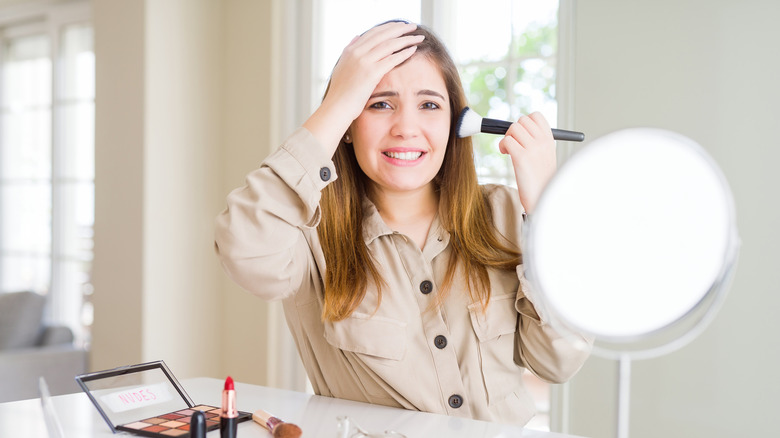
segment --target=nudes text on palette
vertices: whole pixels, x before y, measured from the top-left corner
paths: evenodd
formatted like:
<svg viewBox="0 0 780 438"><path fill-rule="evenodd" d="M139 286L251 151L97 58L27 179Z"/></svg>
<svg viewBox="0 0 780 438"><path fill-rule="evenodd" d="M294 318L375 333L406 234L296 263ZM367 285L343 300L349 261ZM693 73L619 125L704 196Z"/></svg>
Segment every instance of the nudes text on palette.
<svg viewBox="0 0 780 438"><path fill-rule="evenodd" d="M195 404L162 360L140 364L125 366L76 376L76 381L89 398L113 433L119 431L156 438L188 436L192 417L197 412L202 411L206 420L206 430L212 430L220 427L222 408L206 404ZM237 411L236 423L251 420L251 412Z"/></svg>
<svg viewBox="0 0 780 438"><path fill-rule="evenodd" d="M191 416L198 411L203 411L206 417L206 426L208 431L215 429L219 426L219 418L221 409L217 407L205 405L200 405L192 408L185 409L127 424L117 426L116 429L125 431L144 436L155 437L170 437L187 436L189 432Z"/></svg>

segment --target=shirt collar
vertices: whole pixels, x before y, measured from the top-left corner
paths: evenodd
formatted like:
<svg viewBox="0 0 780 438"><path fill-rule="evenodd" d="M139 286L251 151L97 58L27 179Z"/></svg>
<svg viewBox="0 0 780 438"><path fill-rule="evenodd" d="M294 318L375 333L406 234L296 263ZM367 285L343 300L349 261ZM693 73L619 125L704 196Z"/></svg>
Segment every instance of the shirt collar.
<svg viewBox="0 0 780 438"><path fill-rule="evenodd" d="M367 197L364 196L362 205L363 209L363 240L368 247L373 241L382 236L395 234L382 219L374 203L370 201ZM424 250L424 254L430 259L434 257L447 247L450 237L450 233L443 228L439 220L439 215L436 215L429 231Z"/></svg>
<svg viewBox="0 0 780 438"><path fill-rule="evenodd" d="M366 245L369 245L378 237L385 235L393 234L393 232L382 219L374 203L364 196L362 204L363 212L363 237Z"/></svg>

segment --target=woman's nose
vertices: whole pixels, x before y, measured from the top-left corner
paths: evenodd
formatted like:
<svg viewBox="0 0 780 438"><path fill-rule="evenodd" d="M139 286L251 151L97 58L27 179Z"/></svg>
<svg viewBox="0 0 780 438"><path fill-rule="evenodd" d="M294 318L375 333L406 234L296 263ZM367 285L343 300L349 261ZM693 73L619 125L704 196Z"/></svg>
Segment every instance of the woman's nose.
<svg viewBox="0 0 780 438"><path fill-rule="evenodd" d="M391 128L391 135L405 138L415 137L419 132L420 127L419 124L418 116L414 108L407 106L402 106L393 114L393 122Z"/></svg>

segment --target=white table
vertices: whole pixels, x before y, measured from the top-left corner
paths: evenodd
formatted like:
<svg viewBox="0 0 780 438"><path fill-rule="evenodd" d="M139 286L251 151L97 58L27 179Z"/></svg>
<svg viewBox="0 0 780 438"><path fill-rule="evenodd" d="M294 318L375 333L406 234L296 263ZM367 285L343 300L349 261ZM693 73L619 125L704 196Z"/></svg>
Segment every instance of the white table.
<svg viewBox="0 0 780 438"><path fill-rule="evenodd" d="M299 425L303 431L303 438L336 438L338 416L347 416L369 432L379 432L390 429L403 433L408 438L446 437L451 438L505 438L512 437L535 438L569 438L573 436L532 430L512 426L373 405L248 384L236 383L237 403L239 410L251 412L261 408L286 421ZM94 438L115 436L84 393L77 393L52 397L53 405L63 429L65 438ZM40 398L0 404L0 437L48 438ZM182 385L196 404L220 405L223 381L211 378L182 379ZM272 435L253 421L238 424L239 438L268 438ZM219 437L219 430L208 433L209 438Z"/></svg>

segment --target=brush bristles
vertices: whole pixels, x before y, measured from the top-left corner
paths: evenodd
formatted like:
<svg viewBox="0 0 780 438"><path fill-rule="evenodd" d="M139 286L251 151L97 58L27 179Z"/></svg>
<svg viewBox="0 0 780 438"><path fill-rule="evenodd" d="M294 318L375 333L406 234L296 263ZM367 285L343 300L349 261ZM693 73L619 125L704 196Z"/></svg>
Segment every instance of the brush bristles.
<svg viewBox="0 0 780 438"><path fill-rule="evenodd" d="M302 431L300 427L294 424L290 423L282 423L273 428L273 438L298 438L302 435Z"/></svg>
<svg viewBox="0 0 780 438"><path fill-rule="evenodd" d="M481 132L482 117L476 112L467 107L461 112L458 122L457 129L457 136L460 138L468 137Z"/></svg>

